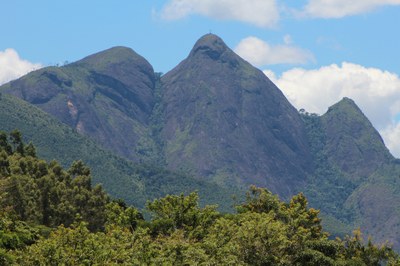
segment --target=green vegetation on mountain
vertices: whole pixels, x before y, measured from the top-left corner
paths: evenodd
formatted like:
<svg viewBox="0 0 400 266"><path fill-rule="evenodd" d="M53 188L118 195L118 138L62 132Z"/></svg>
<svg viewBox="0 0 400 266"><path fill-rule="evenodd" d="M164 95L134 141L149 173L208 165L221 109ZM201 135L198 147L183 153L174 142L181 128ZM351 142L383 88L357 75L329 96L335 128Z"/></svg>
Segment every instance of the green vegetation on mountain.
<svg viewBox="0 0 400 266"><path fill-rule="evenodd" d="M64 171L57 161L47 162L36 157L34 146L24 145L21 138L13 138L21 133L17 131L12 131L9 138L12 144L8 144L6 133L0 132L1 145L0 150L0 170L1 176L0 203L3 210L7 210L13 215L22 221L52 227L63 224L67 226L71 225L79 215L83 220L88 222L88 227L95 232L104 227L104 209L109 200L101 185L91 186L90 169L80 161L73 162L70 168Z"/></svg>
<svg viewBox="0 0 400 266"><path fill-rule="evenodd" d="M199 179L215 182L230 189L246 187L251 184L266 186L287 199L299 190L310 170L311 158L302 119L280 91L263 73L239 57L217 35L207 34L197 41L187 59L163 76L155 73L151 65L142 57L127 47L114 47L89 56L78 61L61 67L48 67L32 72L21 78L1 86L0 91L20 98L38 107L83 135L90 137L104 148L135 162L165 166L172 171L182 171Z"/></svg>
<svg viewBox="0 0 400 266"><path fill-rule="evenodd" d="M238 56L216 35L206 34L197 41L187 58L176 67L161 77L163 89L164 119L163 135L165 142L165 155L169 168L176 169L184 168L190 170L200 178L214 180L225 186L246 186L253 184L265 186L286 199L290 198L305 181L307 175L311 170L311 154L309 150L305 129L301 117L276 86L260 71Z"/></svg>
<svg viewBox="0 0 400 266"><path fill-rule="evenodd" d="M342 208L346 200L356 188L355 184L345 178L343 173L329 161L329 158L325 150L325 146L327 141L327 137L322 125L320 117L315 114L310 114L300 111L307 130L309 141L314 160L314 172L309 178L310 180L304 191L308 197L312 206L320 209L327 215L339 218L346 223L351 223L353 213Z"/></svg>
<svg viewBox="0 0 400 266"><path fill-rule="evenodd" d="M60 67L48 67L32 72L21 78L4 85L1 90L6 93L16 96L36 106L55 117L60 121L68 125L83 135L89 136L106 148L123 157L137 161L140 159L140 154L134 152L139 140L147 142L152 142L147 129L154 104L154 97L155 75L152 67L146 60L131 49L123 47L114 47L107 50L87 57L71 64Z"/></svg>
<svg viewBox="0 0 400 266"><path fill-rule="evenodd" d="M325 149L331 163L345 174L348 179L355 182L359 182L369 176L374 172L383 164L390 162L394 159L385 146L381 137L377 131L354 102L351 99L345 98L343 100L329 108L326 114L321 117L321 121L328 140L326 144Z"/></svg>
<svg viewBox="0 0 400 266"><path fill-rule="evenodd" d="M199 207L198 193L171 195L147 203L146 209L152 214L151 220L144 220L142 214L135 208L129 207L121 200L111 200L99 185L91 186L90 169L80 161L76 161L66 171L55 161L47 162L36 157L34 145L24 145L18 130L8 134L0 132L0 265L7 265L219 265L383 265L398 265L400 258L388 245L376 246L370 240L365 244L359 231L343 239L329 240L327 233L323 231L318 211L308 207L307 199L301 193L293 197L287 204L266 189L251 187L245 202L237 206L237 214L221 214L212 206Z"/></svg>
<svg viewBox="0 0 400 266"><path fill-rule="evenodd" d="M388 240L398 249L400 245L398 237L400 230L400 210L396 207L400 199L399 193L400 189L398 178L400 174L400 166L386 148L380 135L352 100L345 98L338 103L329 108L327 112L321 116L306 113L303 109L300 113L305 123L311 149L314 159L314 173L309 178L309 184L303 190L308 197L312 206L320 209L326 219L325 225L328 230L336 235L344 235L356 227L361 227L362 231L373 236L380 242Z"/></svg>
<svg viewBox="0 0 400 266"><path fill-rule="evenodd" d="M65 66L43 68L0 87L3 94L0 104L0 130L11 131L17 128L24 132L24 140L34 142L39 155L48 160L55 159L68 168L73 161L81 159L91 167L94 183L101 183L113 197L121 198L138 207L143 207L146 201L170 194L188 193L193 190L198 190L202 204L219 202L220 210L232 210L232 195L252 184L268 188L285 200L302 191L308 198L311 206L321 210L324 225L335 235L343 236L358 227L378 241L389 240L400 250L400 163L388 151L378 133L354 102L346 97L321 116L296 111L276 86L261 72L235 54L218 36L207 34L197 41L187 58L165 75L157 74L146 60L131 49L123 47L114 47ZM26 102L15 99L7 94L15 95Z"/></svg>
<svg viewBox="0 0 400 266"><path fill-rule="evenodd" d="M28 142L32 142L36 147L38 155L49 161L56 159L62 166L69 167L73 161L81 160L92 169L93 183L102 184L113 197L124 199L127 203L132 204L140 208L144 207L146 201L169 194L193 191L197 190L204 199L203 203L211 204L220 201L221 210L230 210L233 204L232 195L238 192L234 190L228 191L214 184L192 178L182 173L166 170L160 166L136 164L119 157L101 148L94 142L79 134L69 127L59 122L39 109L13 96L2 94L0 100L0 129L9 132L18 128L23 134L23 139Z"/></svg>

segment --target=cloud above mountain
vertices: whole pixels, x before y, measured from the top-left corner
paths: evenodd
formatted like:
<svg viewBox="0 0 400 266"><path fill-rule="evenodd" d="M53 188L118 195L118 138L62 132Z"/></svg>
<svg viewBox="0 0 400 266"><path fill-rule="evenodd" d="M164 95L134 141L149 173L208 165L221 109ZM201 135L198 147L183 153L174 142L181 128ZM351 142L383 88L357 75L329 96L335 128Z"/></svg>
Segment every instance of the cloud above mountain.
<svg viewBox="0 0 400 266"><path fill-rule="evenodd" d="M356 0L352 1L342 0L309 0L301 9L293 9L287 4L282 3L278 4L277 0L182 0L169 0L163 7L159 14L162 19L167 20L178 20L193 15L199 15L220 20L232 20L246 23L265 28L274 28L280 20L282 11L289 16L313 18L319 18L332 19L362 14L372 11L384 6L400 5L400 0ZM289 10L293 12L286 12Z"/></svg>
<svg viewBox="0 0 400 266"><path fill-rule="evenodd" d="M304 16L316 18L341 18L347 16L362 14L368 12L372 11L380 7L390 5L400 5L400 0L355 0L351 1L345 0L310 0L303 9L301 13Z"/></svg>
<svg viewBox="0 0 400 266"><path fill-rule="evenodd" d="M303 64L315 61L313 54L309 51L295 46L291 44L291 38L288 34L284 38L284 44L272 45L256 37L252 36L246 38L241 40L239 44L234 49L237 54L254 65L258 66L280 64Z"/></svg>
<svg viewBox="0 0 400 266"><path fill-rule="evenodd" d="M255 25L259 27L269 28L274 27L279 20L279 12L276 0L196 0L171 0L162 8L160 15L162 19L169 20L174 20L181 19L190 15L200 15L220 20L235 20Z"/></svg>
<svg viewBox="0 0 400 266"><path fill-rule="evenodd" d="M325 113L327 108L337 102L344 97L352 98L380 132L384 139L387 146L395 156L400 157L400 122L398 119L400 112L400 79L398 75L375 68L369 68L356 64L344 62L340 65L333 64L316 69L308 70L301 68L296 68L286 71L277 77L272 71L266 70L264 72L283 92L293 105L298 109L303 108L309 112L321 114Z"/></svg>
<svg viewBox="0 0 400 266"><path fill-rule="evenodd" d="M0 52L0 85L22 76L26 74L31 71L41 68L43 65L32 63L26 60L21 59L18 54L14 49L10 48Z"/></svg>

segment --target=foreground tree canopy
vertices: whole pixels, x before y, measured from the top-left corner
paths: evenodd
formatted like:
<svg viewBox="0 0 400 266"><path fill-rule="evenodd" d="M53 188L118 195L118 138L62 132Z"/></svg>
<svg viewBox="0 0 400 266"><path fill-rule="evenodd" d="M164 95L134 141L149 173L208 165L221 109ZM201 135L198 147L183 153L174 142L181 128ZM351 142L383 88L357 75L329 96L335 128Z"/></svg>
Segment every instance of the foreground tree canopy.
<svg viewBox="0 0 400 266"><path fill-rule="evenodd" d="M236 214L220 214L214 206L199 207L197 192L186 195L168 195L147 204L146 212L152 216L146 220L138 209L127 206L122 200L111 200L99 185L92 187L90 169L80 161L74 162L67 171L54 161L48 163L36 157L35 147L31 144L25 145L19 132L15 130L9 134L0 133L0 265L193 265L399 265L400 259L388 244L376 245L369 239L365 242L358 230L343 239L330 239L321 226L319 211L308 207L307 199L301 194L296 195L287 203L281 201L267 189L251 187L244 203L238 205Z"/></svg>

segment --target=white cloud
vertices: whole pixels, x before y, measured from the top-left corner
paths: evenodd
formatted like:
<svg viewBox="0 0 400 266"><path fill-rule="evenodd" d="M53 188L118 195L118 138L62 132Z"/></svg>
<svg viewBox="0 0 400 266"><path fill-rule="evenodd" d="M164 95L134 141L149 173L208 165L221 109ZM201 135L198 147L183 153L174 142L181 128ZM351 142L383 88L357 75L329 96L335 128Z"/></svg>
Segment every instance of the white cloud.
<svg viewBox="0 0 400 266"><path fill-rule="evenodd" d="M263 71L283 92L292 104L298 109L303 108L307 111L321 114L325 113L328 107L339 101L344 97L348 97L354 100L356 103L379 131L384 139L387 146L395 156L400 157L400 121L396 120L400 113L400 79L398 75L375 68L367 68L360 65L344 62L339 66L335 64L312 70L307 70L300 68L295 68L285 72L278 77L269 70Z"/></svg>
<svg viewBox="0 0 400 266"><path fill-rule="evenodd" d="M275 0L170 0L163 8L161 11L161 18L167 20L174 20L181 19L190 15L196 14L222 20L235 20L252 24L261 27L267 28L274 27L277 23L279 19L279 11Z"/></svg>
<svg viewBox="0 0 400 266"><path fill-rule="evenodd" d="M309 0L302 13L302 15L311 17L324 18L338 18L365 13L373 10L379 7L387 5L400 5L400 0L353 0L351 1L347 0Z"/></svg>
<svg viewBox="0 0 400 266"><path fill-rule="evenodd" d="M43 67L39 64L34 64L20 58L17 52L13 49L10 48L0 52L0 85L22 76L31 71Z"/></svg>
<svg viewBox="0 0 400 266"><path fill-rule="evenodd" d="M396 123L398 124L393 124L380 131L381 134L388 148L391 152L394 155L398 158L400 158L400 123Z"/></svg>
<svg viewBox="0 0 400 266"><path fill-rule="evenodd" d="M255 65L259 66L277 64L304 64L311 61L315 60L311 52L308 51L295 46L291 45L292 40L290 36L286 35L284 39L285 44L279 45L272 45L256 37L251 36L241 40L234 50L239 55L246 60Z"/></svg>

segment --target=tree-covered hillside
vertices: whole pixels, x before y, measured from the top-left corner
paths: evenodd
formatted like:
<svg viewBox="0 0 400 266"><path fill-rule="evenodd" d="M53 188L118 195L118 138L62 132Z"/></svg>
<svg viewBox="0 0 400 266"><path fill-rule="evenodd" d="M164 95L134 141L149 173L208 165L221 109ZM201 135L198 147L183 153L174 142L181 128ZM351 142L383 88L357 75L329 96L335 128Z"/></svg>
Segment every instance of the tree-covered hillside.
<svg viewBox="0 0 400 266"><path fill-rule="evenodd" d="M41 110L19 99L9 95L1 94L0 101L0 130L9 132L18 128L22 133L24 140L35 144L38 155L47 160L58 160L64 167L69 167L73 161L82 160L92 169L93 182L96 184L101 183L113 197L123 199L127 202L141 208L145 205L146 201L172 193L188 192L197 190L204 199L203 203L210 204L221 201L221 209L230 210L233 203L232 196L238 191L223 189L214 184L195 179L185 174L166 170L160 166L137 164L119 157L108 151L101 148L93 141L79 134L69 127L59 122Z"/></svg>
<svg viewBox="0 0 400 266"><path fill-rule="evenodd" d="M214 206L199 207L198 193L171 195L146 203L146 210L151 213L151 219L145 221L142 214L135 208L127 206L122 200L111 200L99 185L92 187L90 169L80 161L76 161L66 170L57 161L47 162L37 157L34 145L24 145L20 132L15 130L8 134L0 132L0 265L212 265L399 265L399 257L388 245L376 246L369 240L365 244L359 231L343 239L329 240L328 235L322 228L318 210L308 207L307 200L301 193L293 197L287 204L266 189L251 187L244 202L238 205L236 214L220 214Z"/></svg>

